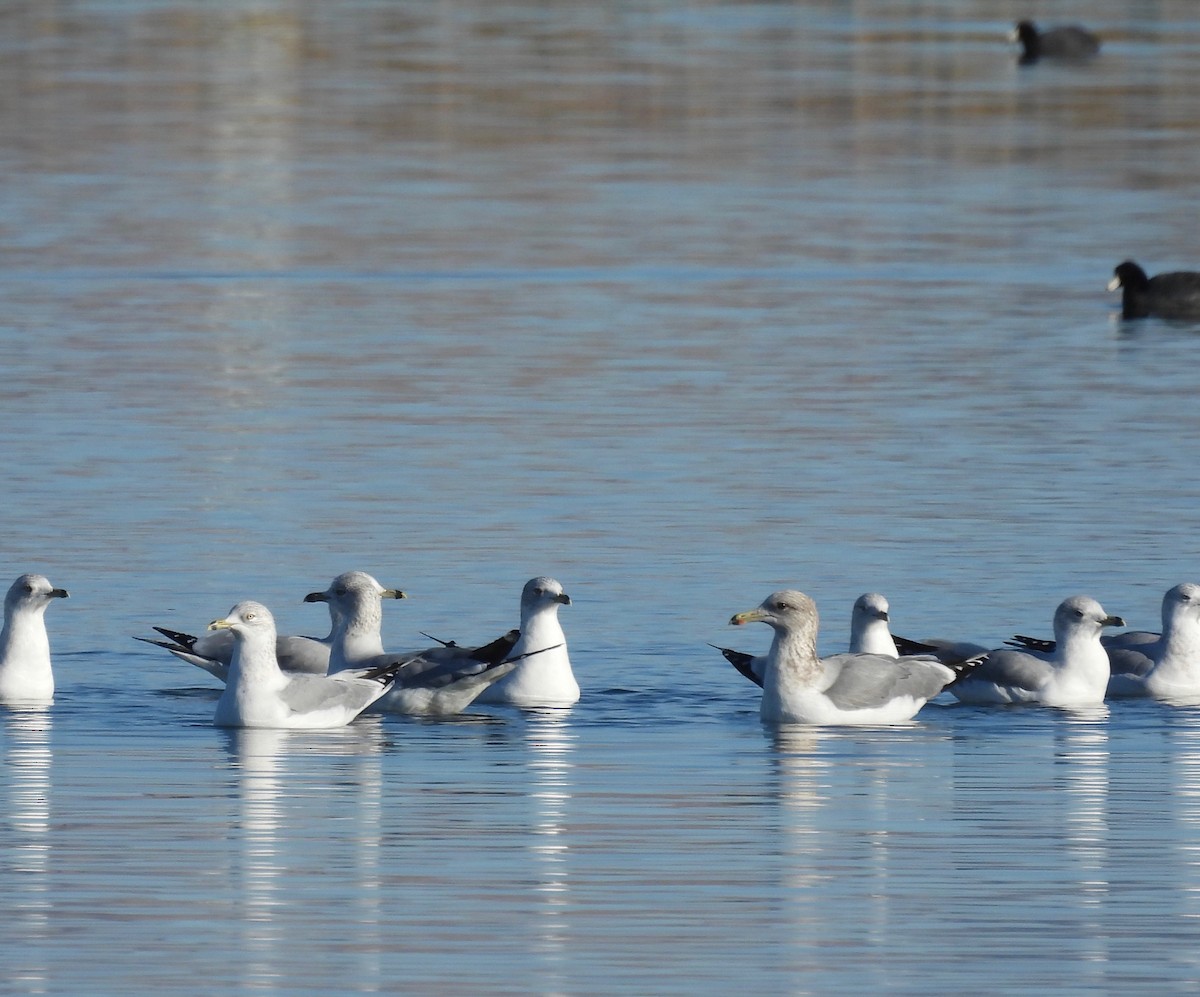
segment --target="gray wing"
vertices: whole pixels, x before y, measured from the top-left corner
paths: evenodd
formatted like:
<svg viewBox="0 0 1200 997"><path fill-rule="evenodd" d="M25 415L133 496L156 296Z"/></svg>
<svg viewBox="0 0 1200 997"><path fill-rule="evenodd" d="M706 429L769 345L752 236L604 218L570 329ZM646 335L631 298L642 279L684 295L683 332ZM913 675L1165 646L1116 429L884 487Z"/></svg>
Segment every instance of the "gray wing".
<svg viewBox="0 0 1200 997"><path fill-rule="evenodd" d="M180 659L206 671L223 682L227 680L229 665L233 657L234 640L232 631L224 629L211 632L199 637L159 627L152 627L167 640L138 639L164 648ZM311 636L277 636L276 649L277 659L283 671L324 675L328 669L329 645Z"/></svg>
<svg viewBox="0 0 1200 997"><path fill-rule="evenodd" d="M839 654L820 660L828 682L823 690L832 703L840 709L861 709L880 706L902 696L926 700L934 697L956 678L953 671L931 656L912 656L894 659L879 655L859 654Z"/></svg>
<svg viewBox="0 0 1200 997"><path fill-rule="evenodd" d="M1162 639L1159 633L1140 631L1126 631L1121 633L1102 635L1101 640L1102 645L1108 650L1128 648L1140 648L1145 650L1147 645L1159 643Z"/></svg>
<svg viewBox="0 0 1200 997"><path fill-rule="evenodd" d="M1051 675L1054 667L1049 661L1049 652L1025 651L1012 648L1000 648L989 653L961 685L968 686L977 682L989 683L1030 693L1038 692Z"/></svg>
<svg viewBox="0 0 1200 997"><path fill-rule="evenodd" d="M988 652L989 648L971 642L939 638L930 638L918 641L892 635L902 656L913 656L932 655L944 664L952 667L959 665Z"/></svg>
<svg viewBox="0 0 1200 997"><path fill-rule="evenodd" d="M519 630L512 630L488 644L476 647L461 647L453 642L444 642L439 646L400 654L390 653L372 660L368 665L376 668L390 662L400 666L396 671L394 689L430 688L438 689L455 683L467 677L481 675L506 659L519 639ZM501 677L493 675L480 689Z"/></svg>
<svg viewBox="0 0 1200 997"><path fill-rule="evenodd" d="M301 674L295 675L280 694L282 700L294 713L305 714L328 709L342 708L360 712L385 693L389 683L359 677L356 672L337 677L331 677Z"/></svg>
<svg viewBox="0 0 1200 997"><path fill-rule="evenodd" d="M504 677L517 667L518 661L511 660L497 664L481 665L484 670L475 674L461 675L454 680L435 687L426 684L408 686L394 685L376 706L386 711L413 715L442 716L457 715L470 706L487 687Z"/></svg>
<svg viewBox="0 0 1200 997"><path fill-rule="evenodd" d="M318 675L325 675L328 669L330 654L330 646L316 639L304 636L278 636L276 650L278 663L284 671Z"/></svg>
<svg viewBox="0 0 1200 997"><path fill-rule="evenodd" d="M1138 645L1107 647L1111 673L1106 694L1115 697L1138 696L1145 694L1145 678L1156 666L1162 655L1162 642L1158 640Z"/></svg>

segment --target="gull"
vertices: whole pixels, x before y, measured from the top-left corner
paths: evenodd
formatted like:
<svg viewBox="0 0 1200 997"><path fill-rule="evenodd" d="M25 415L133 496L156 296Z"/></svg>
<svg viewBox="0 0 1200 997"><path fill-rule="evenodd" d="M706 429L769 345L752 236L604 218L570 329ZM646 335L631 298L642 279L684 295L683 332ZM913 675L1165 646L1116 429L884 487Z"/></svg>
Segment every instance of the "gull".
<svg viewBox="0 0 1200 997"><path fill-rule="evenodd" d="M851 637L848 649L849 653L873 653L893 658L913 656L933 656L943 663L956 670L989 651L983 645L934 637L919 641L892 634L889 629L890 609L887 599L879 593L864 593L855 602L852 610ZM728 648L709 644L722 653L738 672L761 687L767 658Z"/></svg>
<svg viewBox="0 0 1200 997"><path fill-rule="evenodd" d="M154 625L153 629L167 640L138 637L134 639L163 648L182 660L207 672L222 682L226 681L234 650L235 640L231 631L223 629L200 637ZM334 605L330 604L331 630L325 638L285 635L277 635L276 657L283 672L322 675L327 674L330 658L330 647L337 624ZM391 589L394 598L405 598L404 593ZM306 596L306 601L314 601Z"/></svg>
<svg viewBox="0 0 1200 997"><path fill-rule="evenodd" d="M560 582L550 577L539 576L529 580L523 588L520 604L520 635L511 656L522 660L510 674L484 691L477 700L482 703L503 704L525 707L568 707L579 700L580 690L571 668L566 639L558 618L559 606L571 605L571 599L564 591Z"/></svg>
<svg viewBox="0 0 1200 997"><path fill-rule="evenodd" d="M930 656L908 656L896 658L878 654L842 653L819 659L816 648L819 619L815 603L806 593L783 589L767 597L758 608L733 615L730 625L764 622L774 629L774 640L765 660L760 711L763 722L822 724L895 724L910 720L924 704L958 679L959 673Z"/></svg>
<svg viewBox="0 0 1200 997"><path fill-rule="evenodd" d="M894 659L900 656L897 647L900 638L894 640L889 629L889 604L887 598L878 593L864 593L857 598L852 609L850 644L847 650L851 653L869 653L883 655ZM762 687L767 661L767 655L756 656L733 649L710 644L721 653L740 674ZM904 641L910 647L904 653L916 655L928 652L930 648L913 641Z"/></svg>
<svg viewBox="0 0 1200 997"><path fill-rule="evenodd" d="M516 650L519 634L514 631L482 647L461 647L452 641L440 641L437 647L402 653L384 651L381 634L383 598L403 598L403 593L387 589L366 572L352 571L337 576L326 590L309 594L304 601L327 601L334 623L330 641L329 675L337 675L348 669L373 669L396 666L396 677L389 691L374 707L379 710L415 715L449 716L463 712L486 688L508 675L531 654Z"/></svg>
<svg viewBox="0 0 1200 997"><path fill-rule="evenodd" d="M52 599L69 597L66 590L53 587L46 577L36 574L23 574L12 583L4 599L4 622L0 637L0 702L9 703L44 704L52 701L55 687L51 664L49 642L44 619L45 612Z"/></svg>
<svg viewBox="0 0 1200 997"><path fill-rule="evenodd" d="M333 625L329 639L328 675L353 667L369 667L383 662L375 660L385 655L381 636L383 599L405 599L405 594L398 589L386 588L372 576L363 571L350 571L337 575L326 590L306 594L304 602L328 602Z"/></svg>
<svg viewBox="0 0 1200 997"><path fill-rule="evenodd" d="M869 592L859 596L853 605L851 622L850 653L878 654L893 658L899 658L897 646L889 629L889 602L882 594Z"/></svg>
<svg viewBox="0 0 1200 997"><path fill-rule="evenodd" d="M1131 631L1103 636L1100 642L1107 652L1111 671L1108 687L1109 697L1151 696L1159 699L1195 701L1200 695L1200 585L1182 582L1164 593L1161 609L1162 633ZM1053 652L1056 646L1055 642L1017 635L1008 644L1018 647Z"/></svg>
<svg viewBox="0 0 1200 997"><path fill-rule="evenodd" d="M1100 705L1104 699L1110 674L1108 657L1100 642L1101 628L1108 626L1125 626L1122 618L1107 614L1096 600L1086 596L1074 596L1062 601L1054 615L1055 648L1051 651L1021 650L1005 647L990 651L970 676L952 687L950 691L961 701L974 704L1034 703L1057 707L1083 707Z"/></svg>
<svg viewBox="0 0 1200 997"><path fill-rule="evenodd" d="M215 620L208 626L211 631L230 630L236 639L225 688L217 704L214 719L215 726L312 730L344 727L389 690L399 663L373 669L347 669L333 676L286 674L281 670L275 653L276 641L275 623L270 611L257 601L243 601L235 605L226 617Z"/></svg>

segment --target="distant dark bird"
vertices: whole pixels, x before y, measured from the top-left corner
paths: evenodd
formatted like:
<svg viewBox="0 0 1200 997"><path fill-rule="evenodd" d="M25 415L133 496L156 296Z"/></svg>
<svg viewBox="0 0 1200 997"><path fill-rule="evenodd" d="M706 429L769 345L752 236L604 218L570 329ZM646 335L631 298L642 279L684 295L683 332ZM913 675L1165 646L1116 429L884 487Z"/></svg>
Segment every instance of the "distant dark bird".
<svg viewBox="0 0 1200 997"><path fill-rule="evenodd" d="M1109 291L1122 290L1122 317L1128 319L1152 316L1167 318L1200 318L1200 272L1179 271L1160 274L1150 278L1138 264L1127 259L1115 268L1113 278L1108 285Z"/></svg>
<svg viewBox="0 0 1200 997"><path fill-rule="evenodd" d="M1082 61L1095 56L1100 48L1100 41L1096 35L1080 26L1074 25L1054 27L1040 32L1032 21L1024 20L1017 23L1012 35L1013 40L1021 43L1022 53L1018 60L1021 65L1031 65L1042 59L1065 61Z"/></svg>

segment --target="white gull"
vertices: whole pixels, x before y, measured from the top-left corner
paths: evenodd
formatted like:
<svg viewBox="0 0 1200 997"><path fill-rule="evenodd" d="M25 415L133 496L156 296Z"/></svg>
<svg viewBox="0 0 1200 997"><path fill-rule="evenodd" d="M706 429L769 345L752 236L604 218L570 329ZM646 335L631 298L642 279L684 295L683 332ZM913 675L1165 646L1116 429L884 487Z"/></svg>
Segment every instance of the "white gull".
<svg viewBox="0 0 1200 997"><path fill-rule="evenodd" d="M819 619L816 605L808 595L794 590L781 590L767 597L758 608L734 615L730 621L733 626L762 621L774 629L774 641L766 657L760 713L764 722L850 725L902 723L911 719L923 705L959 677L953 669L928 656L891 657L878 654L846 653L819 658L816 648Z"/></svg>
<svg viewBox="0 0 1200 997"><path fill-rule="evenodd" d="M55 688L48 637L44 619L46 609L54 599L69 597L66 590L53 587L46 577L36 574L23 574L12 583L4 599L4 622L0 637L0 702L9 703L45 704L52 701Z"/></svg>

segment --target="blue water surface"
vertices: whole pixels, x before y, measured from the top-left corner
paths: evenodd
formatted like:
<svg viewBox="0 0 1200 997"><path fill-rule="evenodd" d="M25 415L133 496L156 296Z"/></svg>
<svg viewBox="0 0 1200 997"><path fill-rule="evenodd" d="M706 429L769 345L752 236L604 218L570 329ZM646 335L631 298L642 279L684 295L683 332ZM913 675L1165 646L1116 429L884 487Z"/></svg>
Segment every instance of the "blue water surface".
<svg viewBox="0 0 1200 997"><path fill-rule="evenodd" d="M0 344L0 436L7 576L35 569L72 593L48 613L59 693L51 709L0 714L3 991L10 993L986 994L1185 993L1200 987L1200 712L1126 701L1094 715L930 704L908 728L764 731L754 690L706 642L765 650L767 628L729 631L724 622L782 585L807 590L823 609L822 649L842 648L858 593L887 593L896 633L998 642L1014 632L1048 635L1056 603L1085 592L1138 628L1156 629L1163 591L1197 575L1197 326L1121 319L1105 282L1127 256L1155 271L1197 267L1199 13L1190 2L1093 2L1082 12L1105 44L1089 65L1018 67L1005 35L1025 6L968 0L588 4L125 0L14 3L0 9ZM535 573L559 577L574 600L561 614L584 699L568 712L482 710L444 723L375 715L327 734L219 731L210 725L217 689L207 676L132 638L158 625L195 633L243 597L267 603L286 632L324 632L326 621L302 596L355 567L410 593L385 616L385 644L412 648L424 633L479 643L515 626L520 586Z"/></svg>

